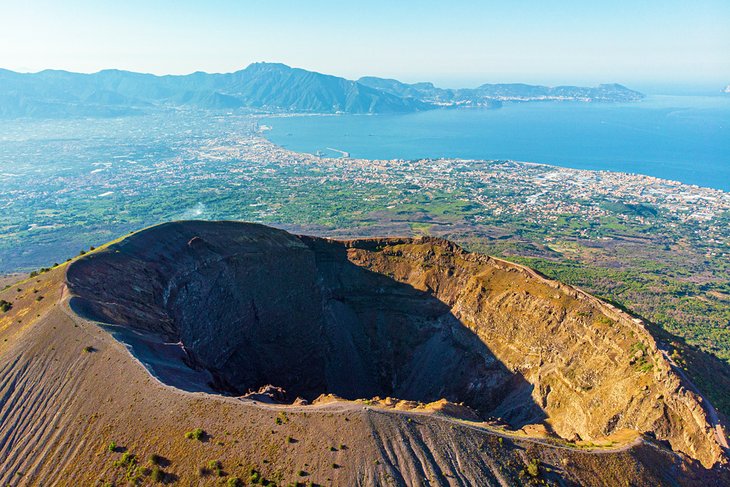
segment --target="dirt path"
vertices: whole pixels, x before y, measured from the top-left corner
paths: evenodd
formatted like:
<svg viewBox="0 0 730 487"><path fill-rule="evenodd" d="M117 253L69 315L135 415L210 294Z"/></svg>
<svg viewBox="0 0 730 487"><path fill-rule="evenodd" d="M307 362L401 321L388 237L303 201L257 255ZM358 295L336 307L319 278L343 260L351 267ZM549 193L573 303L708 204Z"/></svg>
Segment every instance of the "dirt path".
<svg viewBox="0 0 730 487"><path fill-rule="evenodd" d="M461 420L440 415L436 416L430 412L408 411L399 411L397 412L385 409L366 406L365 408L377 413L386 414L398 414L408 416L424 416L454 424L507 439L528 442L545 446L551 448L572 451L578 451L586 453L595 454L613 453L625 451L644 442L639 436L629 443L614 447L597 447L593 448L585 447L574 447L561 445L557 445L549 441L534 437L514 435L481 425L474 424Z"/></svg>

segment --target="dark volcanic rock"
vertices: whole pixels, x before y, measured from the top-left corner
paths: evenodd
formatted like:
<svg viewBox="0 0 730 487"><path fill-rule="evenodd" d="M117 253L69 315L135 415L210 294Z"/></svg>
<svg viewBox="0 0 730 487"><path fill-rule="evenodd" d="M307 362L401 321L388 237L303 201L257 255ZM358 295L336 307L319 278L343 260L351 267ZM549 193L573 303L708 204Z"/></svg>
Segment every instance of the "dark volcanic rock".
<svg viewBox="0 0 730 487"><path fill-rule="evenodd" d="M261 225L231 222L173 222L141 231L73 263L66 272L74 311L108 326L161 382L192 391L215 391L237 396L271 385L276 386L258 396L275 401L303 398L311 402L324 393L348 399L386 397L429 404L442 399L470 407L484 418L498 416L515 428L588 441L611 441L648 432L708 467L724 460L723 441L713 408L666 358L642 322L574 288L546 279L527 268L460 249L456 244L435 238L336 240L299 236Z"/></svg>
<svg viewBox="0 0 730 487"><path fill-rule="evenodd" d="M519 424L543 419L542 411L529 400L530 384L506 369L471 331L456 320L449 307L428 293L350 262L344 242L297 236L261 225L234 223L184 222L164 225L132 236L101 254L90 256L69 269L68 280L75 297L72 305L88 317L157 337L162 343L183 343L192 367L209 371L213 378L211 388L237 395L271 384L283 388L292 399L299 396L311 401L324 392L348 399L383 396L427 402L443 399L465 401L483 413L497 407L508 392L524 388L528 399L513 417ZM164 382L169 382L164 370L152 371Z"/></svg>

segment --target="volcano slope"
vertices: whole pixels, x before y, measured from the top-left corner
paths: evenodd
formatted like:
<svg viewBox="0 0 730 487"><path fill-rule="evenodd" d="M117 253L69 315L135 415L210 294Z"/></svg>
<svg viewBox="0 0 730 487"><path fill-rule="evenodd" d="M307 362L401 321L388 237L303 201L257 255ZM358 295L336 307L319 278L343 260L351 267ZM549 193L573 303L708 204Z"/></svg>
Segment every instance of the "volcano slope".
<svg viewBox="0 0 730 487"><path fill-rule="evenodd" d="M259 225L230 222L176 222L145 229L76 260L2 291L0 297L14 306L0 317L0 482L4 485L109 485L171 483L182 485L243 485L247 483L365 485L728 485L726 442L713 409L671 364L641 322L578 290L544 278L524 267L465 251L450 242L434 238L337 240L298 236Z"/></svg>

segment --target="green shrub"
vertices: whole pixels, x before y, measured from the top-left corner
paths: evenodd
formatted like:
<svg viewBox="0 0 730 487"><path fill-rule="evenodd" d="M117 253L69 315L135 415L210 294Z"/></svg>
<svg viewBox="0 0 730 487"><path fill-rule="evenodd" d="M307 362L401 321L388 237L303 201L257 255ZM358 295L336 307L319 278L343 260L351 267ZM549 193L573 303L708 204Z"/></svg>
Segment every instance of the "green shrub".
<svg viewBox="0 0 730 487"><path fill-rule="evenodd" d="M645 373L651 371L653 368L653 364L648 362L645 362L638 365L637 366L637 370L640 372Z"/></svg>
<svg viewBox="0 0 730 487"><path fill-rule="evenodd" d="M212 472L214 472L217 476L221 477L225 475L225 472L224 472L222 463L218 460L212 460L208 462L207 467L207 471Z"/></svg>
<svg viewBox="0 0 730 487"><path fill-rule="evenodd" d="M129 452L124 452L120 458L112 464L116 467L124 467L128 469L128 471L137 464L137 462L134 454L132 454Z"/></svg>
<svg viewBox="0 0 730 487"><path fill-rule="evenodd" d="M12 309L12 303L9 302L4 300L0 300L0 309L2 312L6 312Z"/></svg>
<svg viewBox="0 0 730 487"><path fill-rule="evenodd" d="M117 447L117 445L115 441L111 441L108 445L107 448L109 452L115 452Z"/></svg>
<svg viewBox="0 0 730 487"><path fill-rule="evenodd" d="M648 356L647 345L639 340L631 346L630 351L632 355L631 362L634 366L636 370L640 372L645 373L649 371L653 368L653 364L648 360Z"/></svg>
<svg viewBox="0 0 730 487"><path fill-rule="evenodd" d="M153 482L157 482L159 483L163 481L165 477L165 473L161 470L159 466L155 465L156 466L153 466L150 472L150 478Z"/></svg>
<svg viewBox="0 0 730 487"><path fill-rule="evenodd" d="M261 483L263 479L261 474L257 471L253 470L249 478L249 483L253 484L257 484Z"/></svg>
<svg viewBox="0 0 730 487"><path fill-rule="evenodd" d="M185 438L189 439L193 439L199 441L203 441L205 437L206 434L204 430L200 428L196 428L195 430L189 431L185 433Z"/></svg>
<svg viewBox="0 0 730 487"><path fill-rule="evenodd" d="M142 468L136 465L130 465L127 469L126 476L130 484L135 485L139 482L141 478L145 473L145 469Z"/></svg>
<svg viewBox="0 0 730 487"><path fill-rule="evenodd" d="M243 482L237 477L229 477L227 481L227 487L241 487L243 486Z"/></svg>
<svg viewBox="0 0 730 487"><path fill-rule="evenodd" d="M615 325L615 321L611 319L604 315L599 315L596 319L596 323L603 325L610 326L611 326Z"/></svg>
<svg viewBox="0 0 730 487"><path fill-rule="evenodd" d="M123 468L127 470L126 474L128 482L135 484L137 483L144 473L144 469L140 468L137 464L137 458L131 453L125 451L119 459L120 460L115 461L113 465L119 468Z"/></svg>

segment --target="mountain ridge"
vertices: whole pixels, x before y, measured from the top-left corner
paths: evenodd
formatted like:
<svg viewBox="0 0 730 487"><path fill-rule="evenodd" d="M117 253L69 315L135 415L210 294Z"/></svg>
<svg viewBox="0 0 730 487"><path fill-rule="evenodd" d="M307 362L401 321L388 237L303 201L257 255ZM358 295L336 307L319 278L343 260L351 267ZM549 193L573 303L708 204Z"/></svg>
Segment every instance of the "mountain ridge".
<svg viewBox="0 0 730 487"><path fill-rule="evenodd" d="M52 118L82 116L95 117L132 115L155 109L176 108L220 109L227 110L244 109L270 112L317 113L404 113L448 107L453 108L471 107L498 108L505 101L637 101L644 95L617 84L607 84L592 88L564 86L554 88L521 84L485 84L475 88L449 89L438 88L430 82L407 84L399 81L367 76L356 80L291 67L281 63L259 62L232 73L208 73L200 71L185 75L158 75L115 69L105 69L91 74L49 69L33 73L20 73L0 68L0 118Z"/></svg>
<svg viewBox="0 0 730 487"><path fill-rule="evenodd" d="M421 82L410 85L397 80L373 77L362 77L357 82L391 93L418 98L438 106L457 107L482 107L493 108L501 106L501 102L552 101L612 102L639 101L644 95L617 83L601 84L595 87L583 87L567 85L553 87L520 83L483 84L475 88L446 89L437 87L431 82Z"/></svg>

